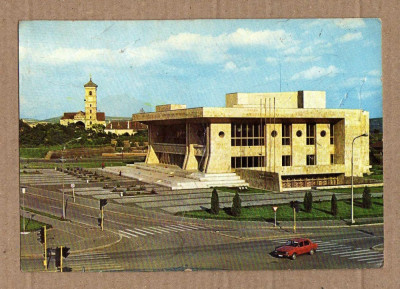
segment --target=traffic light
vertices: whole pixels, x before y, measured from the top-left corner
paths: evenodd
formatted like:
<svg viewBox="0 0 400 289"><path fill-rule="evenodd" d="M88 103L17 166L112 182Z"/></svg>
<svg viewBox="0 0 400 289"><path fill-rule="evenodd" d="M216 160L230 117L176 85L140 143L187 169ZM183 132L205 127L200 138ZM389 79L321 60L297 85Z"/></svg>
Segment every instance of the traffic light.
<svg viewBox="0 0 400 289"><path fill-rule="evenodd" d="M65 259L66 258L69 256L70 252L69 253L70 248L68 247L63 247L62 250L62 255Z"/></svg>
<svg viewBox="0 0 400 289"><path fill-rule="evenodd" d="M45 227L41 227L39 232L38 233L38 238L37 240L42 244L46 243L45 242Z"/></svg>
<svg viewBox="0 0 400 289"><path fill-rule="evenodd" d="M61 248L57 247L55 250L55 264L57 268L61 266Z"/></svg>
<svg viewBox="0 0 400 289"><path fill-rule="evenodd" d="M100 209L101 209L106 205L107 205L108 202L107 199L100 199Z"/></svg>
<svg viewBox="0 0 400 289"><path fill-rule="evenodd" d="M300 210L300 206L298 201L291 201L290 204L291 207L295 209L295 210L297 214Z"/></svg>

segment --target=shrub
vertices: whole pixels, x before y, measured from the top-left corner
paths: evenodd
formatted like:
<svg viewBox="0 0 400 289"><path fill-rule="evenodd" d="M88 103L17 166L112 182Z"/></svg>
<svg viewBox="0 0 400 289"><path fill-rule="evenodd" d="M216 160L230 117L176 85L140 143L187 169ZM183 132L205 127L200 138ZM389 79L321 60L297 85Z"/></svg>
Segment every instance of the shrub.
<svg viewBox="0 0 400 289"><path fill-rule="evenodd" d="M219 200L217 190L214 188L212 192L211 201L211 213L217 215L219 212Z"/></svg>
<svg viewBox="0 0 400 289"><path fill-rule="evenodd" d="M304 210L309 213L312 211L312 204L313 200L312 193L310 192L306 192L304 198Z"/></svg>
<svg viewBox="0 0 400 289"><path fill-rule="evenodd" d="M237 191L233 199L233 202L231 212L233 216L240 216L241 212L241 200L239 195Z"/></svg>
<svg viewBox="0 0 400 289"><path fill-rule="evenodd" d="M369 187L365 187L363 192L362 199L362 207L368 209L370 209L372 206L372 202L371 195Z"/></svg>
<svg viewBox="0 0 400 289"><path fill-rule="evenodd" d="M337 216L338 212L337 199L335 195L335 194L332 195L331 204L331 212L333 216Z"/></svg>

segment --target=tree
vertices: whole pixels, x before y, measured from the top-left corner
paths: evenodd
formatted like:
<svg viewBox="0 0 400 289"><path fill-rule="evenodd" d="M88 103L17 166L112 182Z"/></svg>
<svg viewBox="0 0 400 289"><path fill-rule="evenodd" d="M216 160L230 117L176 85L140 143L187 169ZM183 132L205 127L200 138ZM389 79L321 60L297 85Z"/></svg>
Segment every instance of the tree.
<svg viewBox="0 0 400 289"><path fill-rule="evenodd" d="M304 208L306 212L310 213L312 210L312 201L313 203L312 193L310 192L306 192L304 198Z"/></svg>
<svg viewBox="0 0 400 289"><path fill-rule="evenodd" d="M233 216L238 217L236 216L240 216L241 212L241 200L239 195L237 191L233 199L233 202L231 212Z"/></svg>
<svg viewBox="0 0 400 289"><path fill-rule="evenodd" d="M333 216L336 216L338 213L337 199L335 195L335 194L332 195L331 204L331 212Z"/></svg>
<svg viewBox="0 0 400 289"><path fill-rule="evenodd" d="M369 187L365 187L363 192L362 199L362 204L363 208L370 209L372 206L372 202L371 195Z"/></svg>
<svg viewBox="0 0 400 289"><path fill-rule="evenodd" d="M214 188L212 192L211 201L211 213L217 215L219 212L219 200L217 190Z"/></svg>

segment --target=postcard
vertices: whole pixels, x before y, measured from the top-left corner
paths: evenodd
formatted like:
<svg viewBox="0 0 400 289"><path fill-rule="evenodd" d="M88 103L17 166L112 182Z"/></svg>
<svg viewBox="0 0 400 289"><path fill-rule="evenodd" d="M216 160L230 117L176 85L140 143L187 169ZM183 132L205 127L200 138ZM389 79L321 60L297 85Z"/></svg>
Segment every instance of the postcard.
<svg viewBox="0 0 400 289"><path fill-rule="evenodd" d="M19 25L19 88L20 216L21 270L25 272L64 272L266 270L340 269L381 268L384 262L382 81L381 24L379 19L355 18L351 19L303 19L100 21L22 21Z"/></svg>

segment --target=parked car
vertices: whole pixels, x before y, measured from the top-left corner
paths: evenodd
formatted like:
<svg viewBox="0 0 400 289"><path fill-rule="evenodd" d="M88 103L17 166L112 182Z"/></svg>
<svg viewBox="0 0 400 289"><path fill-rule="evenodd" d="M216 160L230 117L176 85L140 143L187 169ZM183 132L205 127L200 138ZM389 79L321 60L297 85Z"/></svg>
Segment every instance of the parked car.
<svg viewBox="0 0 400 289"><path fill-rule="evenodd" d="M275 248L274 254L278 257L285 257L290 258L294 261L296 259L297 255L305 254L309 253L307 254L313 255L316 251L318 247L317 243L313 243L310 239L304 238L297 238L289 240L288 240L284 246L282 246Z"/></svg>

